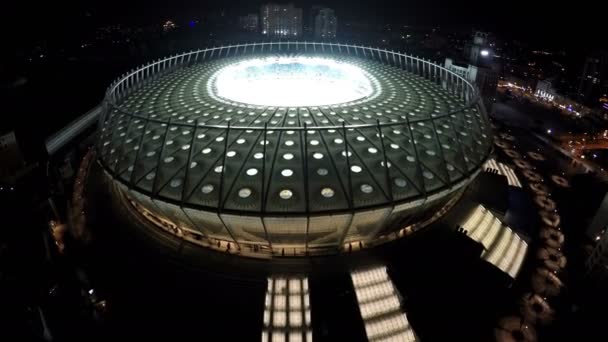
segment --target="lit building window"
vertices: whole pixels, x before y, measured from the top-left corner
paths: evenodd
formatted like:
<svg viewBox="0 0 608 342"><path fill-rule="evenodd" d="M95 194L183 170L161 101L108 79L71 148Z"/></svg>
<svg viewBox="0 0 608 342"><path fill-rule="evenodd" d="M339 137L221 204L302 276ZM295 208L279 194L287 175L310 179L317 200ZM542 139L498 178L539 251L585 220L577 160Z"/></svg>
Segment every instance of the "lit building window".
<svg viewBox="0 0 608 342"><path fill-rule="evenodd" d="M497 162L493 159L489 159L484 165L484 169L490 169L497 170L498 174L502 175L506 177L508 182L508 185L521 188L522 186L518 178L512 168L502 163Z"/></svg>
<svg viewBox="0 0 608 342"><path fill-rule="evenodd" d="M301 341L312 342L312 335L310 306L308 282L307 277L296 277L298 276L280 277L269 277L264 306L262 342L288 341Z"/></svg>
<svg viewBox="0 0 608 342"><path fill-rule="evenodd" d="M464 223L463 228L468 231L468 236L484 246L484 251L481 257L515 279L522 265L527 250L528 244L507 226L503 225L498 218L493 215L490 211L479 205Z"/></svg>
<svg viewBox="0 0 608 342"><path fill-rule="evenodd" d="M365 325L366 334L369 341L397 341L416 342L417 338L405 315L401 310L401 305L399 299L398 293L388 275L386 271L386 267L378 267L370 269L352 272L351 275L361 315Z"/></svg>

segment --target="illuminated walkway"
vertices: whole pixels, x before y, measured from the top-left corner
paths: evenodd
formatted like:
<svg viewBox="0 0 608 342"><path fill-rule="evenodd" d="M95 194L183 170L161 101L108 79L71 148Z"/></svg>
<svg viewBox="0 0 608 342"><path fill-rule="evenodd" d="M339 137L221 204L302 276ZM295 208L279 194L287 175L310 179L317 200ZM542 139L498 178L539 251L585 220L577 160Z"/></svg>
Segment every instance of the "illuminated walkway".
<svg viewBox="0 0 608 342"><path fill-rule="evenodd" d="M352 272L351 276L353 283L362 318L364 322L367 336L369 341L417 341L415 334L407 319L406 315L402 312L397 290L395 288L386 271L386 267L378 267L361 271Z"/></svg>
<svg viewBox="0 0 608 342"><path fill-rule="evenodd" d="M488 170L489 169L496 170L500 175L504 175L507 179L509 185L512 186L521 188L522 186L518 178L512 168L508 166L493 159L489 159L484 165L484 169Z"/></svg>
<svg viewBox="0 0 608 342"><path fill-rule="evenodd" d="M502 224L502 222L489 211L480 205L467 218L462 227L468 231L468 236L484 246L484 251L481 257L515 279L520 269L527 250L528 244L507 226Z"/></svg>
<svg viewBox="0 0 608 342"><path fill-rule="evenodd" d="M262 339L263 342L272 342L287 341L291 342L302 341L312 342L312 335L308 280L306 277L291 276L287 277L273 276L268 279L268 285L265 298Z"/></svg>

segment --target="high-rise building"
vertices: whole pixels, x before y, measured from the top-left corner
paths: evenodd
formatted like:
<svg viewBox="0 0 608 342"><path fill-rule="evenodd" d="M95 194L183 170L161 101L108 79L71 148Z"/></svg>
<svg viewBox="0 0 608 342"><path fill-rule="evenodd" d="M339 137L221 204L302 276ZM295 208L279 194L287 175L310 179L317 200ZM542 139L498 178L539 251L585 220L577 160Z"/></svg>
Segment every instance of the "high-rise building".
<svg viewBox="0 0 608 342"><path fill-rule="evenodd" d="M259 18L258 14L252 13L251 13L244 16L240 16L238 21L240 29L245 31L256 32L258 31L259 23Z"/></svg>
<svg viewBox="0 0 608 342"><path fill-rule="evenodd" d="M335 14L333 9L327 8L321 8L318 12L315 18L314 31L314 35L316 39L332 39L336 38L337 28L337 18Z"/></svg>
<svg viewBox="0 0 608 342"><path fill-rule="evenodd" d="M491 50L488 43L488 33L482 32L475 32L472 37L471 41L465 44L464 53L464 61L461 59L459 64L451 58L446 58L445 67L449 70L458 74L469 81L473 83L479 88L482 99L487 111L490 112L494 101L498 82L500 67L493 59Z"/></svg>
<svg viewBox="0 0 608 342"><path fill-rule="evenodd" d="M457 64L452 58L446 58L444 67L454 73L462 77L468 81L475 84L479 91L487 110L490 111L494 101L498 80L498 71L495 66L485 67L479 66L472 64Z"/></svg>
<svg viewBox="0 0 608 342"><path fill-rule="evenodd" d="M276 4L266 4L261 6L261 14L260 19L262 34L275 37L298 37L302 35L302 8L295 8L293 4L282 5Z"/></svg>
<svg viewBox="0 0 608 342"><path fill-rule="evenodd" d="M0 179L9 178L13 176L25 167L25 163L21 151L17 142L15 134L12 131L0 136L0 159L2 162L0 166Z"/></svg>
<svg viewBox="0 0 608 342"><path fill-rule="evenodd" d="M488 33L482 32L476 32L473 34L472 41L466 44L465 51L465 56L468 60L470 64L477 65L484 62L483 58L489 57L489 50L487 47L488 37Z"/></svg>
<svg viewBox="0 0 608 342"><path fill-rule="evenodd" d="M315 26L315 21L316 17L320 10L325 7L318 5L312 5L308 10L306 14L306 18L307 18L305 25L304 30L305 33L312 36L314 32Z"/></svg>
<svg viewBox="0 0 608 342"><path fill-rule="evenodd" d="M592 107L599 105L599 99L603 96L608 95L608 52L602 52L604 53L595 54L587 57L585 61L584 67L580 78L578 90L578 98L580 102Z"/></svg>
<svg viewBox="0 0 608 342"><path fill-rule="evenodd" d="M585 267L588 274L592 274L597 277L606 279L608 276L608 232L606 232L606 226L604 229L599 232L595 239L596 243L588 257L585 263Z"/></svg>

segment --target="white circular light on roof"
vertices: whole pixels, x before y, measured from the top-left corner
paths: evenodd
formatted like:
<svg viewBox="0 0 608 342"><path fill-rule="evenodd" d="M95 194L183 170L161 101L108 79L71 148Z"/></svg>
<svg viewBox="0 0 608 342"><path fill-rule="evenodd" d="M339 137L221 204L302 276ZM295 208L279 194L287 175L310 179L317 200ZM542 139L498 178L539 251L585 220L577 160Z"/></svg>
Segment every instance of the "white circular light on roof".
<svg viewBox="0 0 608 342"><path fill-rule="evenodd" d="M321 168L317 170L317 174L321 176L324 176L328 174L328 170L324 168Z"/></svg>
<svg viewBox="0 0 608 342"><path fill-rule="evenodd" d="M313 156L313 158L319 160L323 158L323 154L321 153L314 153Z"/></svg>
<svg viewBox="0 0 608 342"><path fill-rule="evenodd" d="M368 194L372 192L373 192L373 187L371 185L367 184L363 184L360 186L360 190L364 193Z"/></svg>
<svg viewBox="0 0 608 342"><path fill-rule="evenodd" d="M236 156L237 152L236 154L236 151L228 151L226 154L226 156L231 158L232 157Z"/></svg>
<svg viewBox="0 0 608 342"><path fill-rule="evenodd" d="M232 64L223 68L211 77L208 86L212 94L221 100L268 106L321 106L355 101L372 96L376 92L373 83L378 84L372 77L357 66L326 58L298 56L294 57L283 56L279 57L253 58Z"/></svg>
<svg viewBox="0 0 608 342"><path fill-rule="evenodd" d="M207 194L213 192L214 188L215 187L211 184L205 184L201 189L202 193Z"/></svg>
<svg viewBox="0 0 608 342"><path fill-rule="evenodd" d="M284 159L287 160L292 160L294 157L294 155L290 153L285 153L283 156Z"/></svg>
<svg viewBox="0 0 608 342"><path fill-rule="evenodd" d="M363 170L362 169L360 166L356 165L352 165L351 167L351 171L354 173L359 173Z"/></svg>
<svg viewBox="0 0 608 342"><path fill-rule="evenodd" d="M283 169L281 172L282 176L287 177L289 177L293 175L293 171L290 169Z"/></svg>
<svg viewBox="0 0 608 342"><path fill-rule="evenodd" d="M394 181L395 185L398 187L405 187L407 184L406 180L405 180L401 178L396 178Z"/></svg>
<svg viewBox="0 0 608 342"><path fill-rule="evenodd" d="M330 198L334 196L335 194L334 190L330 188L323 188L321 191L321 195L326 198Z"/></svg>
<svg viewBox="0 0 608 342"><path fill-rule="evenodd" d="M293 192L292 191L288 189L283 189L285 190L281 190L279 194L280 198L285 199L289 199L293 196Z"/></svg>
<svg viewBox="0 0 608 342"><path fill-rule="evenodd" d="M254 154L254 159L262 159L264 156L264 154L260 152Z"/></svg>
<svg viewBox="0 0 608 342"><path fill-rule="evenodd" d="M243 198L247 198L252 194L252 190L248 188L243 188L239 190L238 195L239 197Z"/></svg>
<svg viewBox="0 0 608 342"><path fill-rule="evenodd" d="M251 168L247 170L246 173L249 176L253 176L257 175L258 171L256 168Z"/></svg>

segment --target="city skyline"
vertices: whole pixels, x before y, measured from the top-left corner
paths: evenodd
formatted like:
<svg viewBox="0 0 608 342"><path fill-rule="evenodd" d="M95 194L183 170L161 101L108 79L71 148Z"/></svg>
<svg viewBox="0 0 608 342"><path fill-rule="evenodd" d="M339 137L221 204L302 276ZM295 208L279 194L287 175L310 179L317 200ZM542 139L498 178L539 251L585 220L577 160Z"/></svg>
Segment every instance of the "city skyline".
<svg viewBox="0 0 608 342"><path fill-rule="evenodd" d="M490 4L486 1L474 0L459 2L436 0L425 1L419 0L405 2L394 0L366 1L350 1L347 6L342 2L334 0L316 2L295 1L275 2L281 4L293 3L306 11L313 5L319 5L335 9L338 16L342 18L344 23L363 20L381 23L403 24L417 26L434 26L472 28L495 32L511 39L528 40L532 43L543 43L549 46L574 47L589 47L600 42L602 35L602 15L600 11L594 11L591 3L571 8L560 6L550 6L549 2L530 2L520 1L506 3ZM134 1L126 3L115 0L103 1L94 1L68 5L53 3L42 4L34 10L18 4L11 4L11 10L15 15L8 18L1 24L9 28L20 28L27 37L28 30L40 39L45 36L35 32L44 28L48 34L55 32L68 32L76 25L83 26L116 23L140 25L171 17L177 17L184 20L205 17L223 10L227 15L235 17L249 13L257 13L262 4L273 2L263 1L183 1L176 4L155 0L150 2ZM140 13L144 5L146 9L145 13Z"/></svg>

